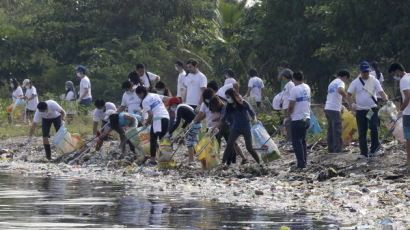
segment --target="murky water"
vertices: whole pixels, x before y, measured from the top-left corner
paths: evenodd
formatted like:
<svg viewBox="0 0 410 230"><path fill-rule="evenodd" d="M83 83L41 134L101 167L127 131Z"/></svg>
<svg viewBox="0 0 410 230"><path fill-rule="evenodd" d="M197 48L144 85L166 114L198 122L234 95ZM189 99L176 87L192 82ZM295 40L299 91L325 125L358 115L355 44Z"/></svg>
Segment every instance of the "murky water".
<svg viewBox="0 0 410 230"><path fill-rule="evenodd" d="M284 225L296 229L336 229L335 224L313 221L309 215L288 215L281 213L269 213L249 208L243 208L223 204L185 199L178 194L159 196L149 195L149 189L97 181L91 181L76 179L41 177L30 177L13 174L0 173L0 229L83 229L87 228L108 229L130 228L135 229L276 229Z"/></svg>

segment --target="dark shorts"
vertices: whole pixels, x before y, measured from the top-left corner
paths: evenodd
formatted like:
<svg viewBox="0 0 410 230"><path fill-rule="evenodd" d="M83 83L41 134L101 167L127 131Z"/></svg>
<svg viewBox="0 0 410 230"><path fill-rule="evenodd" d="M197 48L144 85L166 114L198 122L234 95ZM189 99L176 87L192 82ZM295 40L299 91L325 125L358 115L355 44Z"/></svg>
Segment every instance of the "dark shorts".
<svg viewBox="0 0 410 230"><path fill-rule="evenodd" d="M86 99L82 99L79 104L83 106L88 107L91 105L92 101L92 99L90 98Z"/></svg>
<svg viewBox="0 0 410 230"><path fill-rule="evenodd" d="M50 132L51 126L53 123L56 132L58 131L61 126L61 116L59 116L59 117L51 119L42 119L42 131L43 137L47 137L48 139L50 136Z"/></svg>
<svg viewBox="0 0 410 230"><path fill-rule="evenodd" d="M404 137L406 140L410 140L410 115L403 115L403 129Z"/></svg>

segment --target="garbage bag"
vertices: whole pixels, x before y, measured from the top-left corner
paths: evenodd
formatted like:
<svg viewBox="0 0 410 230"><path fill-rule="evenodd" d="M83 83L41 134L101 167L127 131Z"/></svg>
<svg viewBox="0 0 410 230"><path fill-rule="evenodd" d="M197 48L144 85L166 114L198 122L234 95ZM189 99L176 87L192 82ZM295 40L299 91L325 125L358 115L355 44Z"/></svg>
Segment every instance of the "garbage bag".
<svg viewBox="0 0 410 230"><path fill-rule="evenodd" d="M174 158L172 156L172 144L168 137L167 139L165 137L160 141L159 146L159 153L157 157L158 161L158 168L161 169L168 169L172 168L176 166L176 162Z"/></svg>
<svg viewBox="0 0 410 230"><path fill-rule="evenodd" d="M12 121L18 121L22 122L25 121L26 117L26 104L25 100L21 99L17 99L13 104L12 106L12 110L11 115Z"/></svg>
<svg viewBox="0 0 410 230"><path fill-rule="evenodd" d="M380 120L384 123L386 127L400 143L404 143L405 141L403 130L403 123L402 118L401 118L397 120L397 114L398 114L396 105L391 101L389 101L380 109L378 113Z"/></svg>
<svg viewBox="0 0 410 230"><path fill-rule="evenodd" d="M145 128L143 127L133 127L127 130L125 134L126 138L135 146L139 146L146 154L150 154L150 126L149 126Z"/></svg>
<svg viewBox="0 0 410 230"><path fill-rule="evenodd" d="M379 117L382 122L389 122L392 120L396 120L397 113L397 109L395 105L392 101L390 101L385 104L387 105L382 106L379 111L378 114Z"/></svg>
<svg viewBox="0 0 410 230"><path fill-rule="evenodd" d="M52 142L56 147L58 152L65 154L73 152L77 150L78 150L78 148L82 146L82 142L81 138L77 135L71 135L69 132L66 127L62 126L60 128L55 135L52 140Z"/></svg>
<svg viewBox="0 0 410 230"><path fill-rule="evenodd" d="M198 143L194 148L196 153L200 155L198 155L198 159L202 164L202 168L205 170L209 170L219 165L220 161L219 145L216 139L206 135L206 136L202 137Z"/></svg>
<svg viewBox="0 0 410 230"><path fill-rule="evenodd" d="M307 132L309 133L307 134L317 134L321 133L322 130L318 121L318 120L312 111L310 111L310 126Z"/></svg>
<svg viewBox="0 0 410 230"><path fill-rule="evenodd" d="M393 136L401 143L405 143L405 141L403 129L403 122L402 118L401 118L396 121L395 120L391 120L385 124L388 130L392 132Z"/></svg>
<svg viewBox="0 0 410 230"><path fill-rule="evenodd" d="M357 126L357 124L355 116L349 111L345 109L343 109L342 114L342 136L343 146L348 146L350 143L354 138L354 136L358 129Z"/></svg>
<svg viewBox="0 0 410 230"><path fill-rule="evenodd" d="M259 122L252 126L251 131L253 139L253 141L259 155L263 162L267 163L280 158L280 154L279 150L277 146L266 130L261 122Z"/></svg>

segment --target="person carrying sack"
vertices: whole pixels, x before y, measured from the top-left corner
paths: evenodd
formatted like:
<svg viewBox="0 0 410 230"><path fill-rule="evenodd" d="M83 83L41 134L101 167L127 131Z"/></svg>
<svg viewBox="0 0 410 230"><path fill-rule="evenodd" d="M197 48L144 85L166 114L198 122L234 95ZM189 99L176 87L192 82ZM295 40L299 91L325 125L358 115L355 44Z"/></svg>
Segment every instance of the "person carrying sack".
<svg viewBox="0 0 410 230"><path fill-rule="evenodd" d="M361 63L359 69L361 74L354 80L353 80L348 89L348 101L351 109L356 111L356 117L359 134L360 154L359 158L376 156L381 146L378 135L378 127L379 121L377 103L377 93L381 96L383 100L388 101L388 96L384 92L379 81L368 73L371 69L368 62L365 61ZM367 131L369 128L371 132L371 142L370 155L367 143ZM355 95L355 103L353 103L352 95Z"/></svg>

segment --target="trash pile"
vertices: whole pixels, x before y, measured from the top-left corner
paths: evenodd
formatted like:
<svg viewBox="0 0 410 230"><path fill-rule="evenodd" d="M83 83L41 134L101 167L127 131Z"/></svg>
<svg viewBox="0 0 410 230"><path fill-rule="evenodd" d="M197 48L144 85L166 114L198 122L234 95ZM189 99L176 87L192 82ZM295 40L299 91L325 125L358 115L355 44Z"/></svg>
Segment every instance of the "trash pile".
<svg viewBox="0 0 410 230"><path fill-rule="evenodd" d="M180 146L173 156L174 164L169 167L169 154L173 154L172 150L164 151L164 162L168 162L162 167L147 166L128 150L123 155L120 151L118 138L106 140L99 152L92 148L72 165L60 162L55 163L45 162L41 138L36 138L29 149L28 162L13 161L24 146L26 138L17 138L0 141L0 166L5 170L26 174L36 174L44 176L57 175L140 184L154 187L153 193L179 192L191 197L235 204L241 206L248 206L270 210L281 210L291 213L307 213L317 220L333 219L340 223L342 229L354 229L359 226L380 229L402 229L410 226L410 178L404 166L406 160L405 147L395 141L385 143L382 156L369 159L358 159L358 144L353 141L348 148L350 153L338 155L328 155L324 141L308 147L308 168L301 171L294 170L295 162L294 153L284 147L286 142L278 139L258 144L260 154L268 157L263 157L265 164L263 170L253 162L244 165L234 164L227 169L218 166L220 156L209 136L205 136L200 143L198 151L203 149L199 160L194 164L187 164L187 150L184 145ZM138 140L144 147L138 151L148 151L142 140ZM244 141L240 138L239 145L245 150ZM167 148L167 142L161 143L162 150ZM264 136L269 135L260 130L260 135Z"/></svg>

